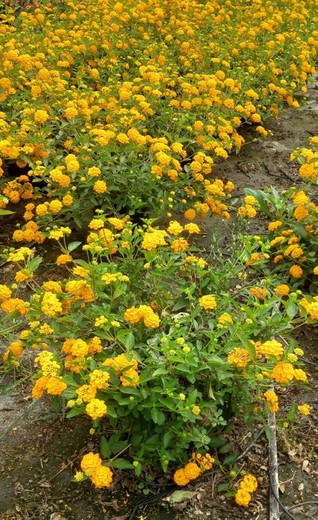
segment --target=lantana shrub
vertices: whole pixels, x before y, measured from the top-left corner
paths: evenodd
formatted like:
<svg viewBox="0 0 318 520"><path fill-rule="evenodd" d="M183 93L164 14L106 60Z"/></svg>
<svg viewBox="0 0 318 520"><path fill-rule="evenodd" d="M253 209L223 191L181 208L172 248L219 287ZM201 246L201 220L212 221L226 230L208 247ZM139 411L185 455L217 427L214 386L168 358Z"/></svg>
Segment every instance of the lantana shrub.
<svg viewBox="0 0 318 520"><path fill-rule="evenodd" d="M119 2L64 0L2 7L0 31L0 182L0 216L16 209L24 216L12 235L17 246L1 253L4 260L16 266L14 280L0 286L0 302L6 350L3 357L7 367L22 367L25 359L34 363L32 398L48 397L65 408L68 419L81 415L92 420L92 433L100 437L100 452L84 454L74 480L89 478L98 489L111 486L114 470L132 469L138 477L157 473L158 467L172 475L176 484L183 487L216 464L234 462L223 435L234 417L250 425L265 419L268 412L280 412L280 386L308 383L301 361L303 354L292 334L293 326L317 321L317 296L300 293L311 276L316 276L317 209L306 187L283 194L249 191L236 212L240 220L253 218L263 211L271 220L268 237L254 237L248 229L224 251L216 249L216 239L208 252L195 246L205 216L210 214L227 222L233 209L233 182L213 178L213 164L240 150L245 141L239 131L242 124L253 125L256 136L267 137L263 122L279 113L284 104L297 108L296 91L307 92L306 80L313 74L318 44L316 1L217 2L154 0ZM59 247L54 278L43 282L38 274L42 259L36 247L44 242ZM301 162L300 176L316 181L316 150L296 150L293 157ZM247 506L258 485L253 475L246 475L232 492L237 504ZM298 412L307 416L311 407L300 403ZM81 240L74 239L74 227L83 228Z"/></svg>
<svg viewBox="0 0 318 520"><path fill-rule="evenodd" d="M268 390L273 380L279 385L308 382L299 360L302 353L291 334L291 319L299 294L278 295L270 280L250 283L247 266L236 258L220 258L212 264L191 250L189 235L199 233L199 226L193 223L184 225L172 220L166 229L158 229L150 223L141 228L126 219L110 218L99 212L89 225L92 230L83 249L89 255L87 260L73 258L80 243L64 241L71 229L64 227L51 231L49 237L60 244L61 253L57 258L57 265L69 268L70 275L66 280L44 282L41 287L33 283L33 272L40 261L28 247L9 252L8 260L17 265L16 284L28 283L34 292L28 302L23 302L6 286L1 286L2 310L19 324L23 318L27 326L20 332L18 341L11 342L4 356L6 362L16 364L25 350L34 350L36 371L32 393L35 400L46 394L56 400L65 399L68 419L83 413L91 418L93 427L101 436L101 454L107 463L95 458L96 467L133 468L139 476L143 469L160 466L165 471L186 463L199 465L189 461L189 451L202 455L222 445L222 431L232 416L243 416L248 423L266 414L266 409L278 410L278 397ZM185 484L188 477L177 474L176 482ZM104 469L99 471L108 481Z"/></svg>
<svg viewBox="0 0 318 520"><path fill-rule="evenodd" d="M268 191L254 190L246 190L248 193L247 197L253 198L254 204L255 216L257 212L269 220L267 227L268 236L256 237L247 260L248 264L264 270L264 265L270 262L272 271L284 281L289 283L294 287L313 293L318 291L318 208L315 202L317 196L318 174L318 154L317 150L318 136L310 139L311 148L298 148L291 155L291 160L296 160L300 163L299 175L304 181L299 187L292 187L282 193L272 188Z"/></svg>
<svg viewBox="0 0 318 520"><path fill-rule="evenodd" d="M41 240L36 226L51 226L54 221L85 226L93 216L95 208L102 208L108 215L134 213L157 217L170 210L227 216L226 203L213 203L214 186L210 179L214 163L227 158L229 153L239 151L244 141L238 130L242 123L254 124L256 135L267 136L263 121L279 112L284 103L297 108L296 91L306 92L306 81L313 72L318 43L316 2L265 1L260 4L221 0L217 2L149 0L121 2L84 1L38 2L38 7L16 11L8 5L1 16L0 44L2 48L0 87L0 155L3 177L1 191L13 205L22 200L26 205L24 224L15 237L17 241ZM25 169L13 179L7 176L13 167ZM0 207L6 207L2 198Z"/></svg>

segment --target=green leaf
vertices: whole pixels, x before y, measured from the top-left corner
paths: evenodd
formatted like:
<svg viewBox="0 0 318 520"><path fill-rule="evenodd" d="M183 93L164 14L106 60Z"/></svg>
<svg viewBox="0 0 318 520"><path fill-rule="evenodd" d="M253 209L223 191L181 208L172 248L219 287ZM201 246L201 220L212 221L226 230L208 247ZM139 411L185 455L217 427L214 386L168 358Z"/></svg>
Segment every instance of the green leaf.
<svg viewBox="0 0 318 520"><path fill-rule="evenodd" d="M120 452L125 449L128 445L127 441L123 441L119 439L117 435L112 435L109 440L109 443L112 453L116 453Z"/></svg>
<svg viewBox="0 0 318 520"><path fill-rule="evenodd" d="M135 472L138 478L141 474L142 470L142 465L139 461L137 466L134 466L135 470Z"/></svg>
<svg viewBox="0 0 318 520"><path fill-rule="evenodd" d="M151 417L154 423L161 425L165 422L165 414L156 408L152 408L151 413Z"/></svg>
<svg viewBox="0 0 318 520"><path fill-rule="evenodd" d="M83 243L79 241L75 241L70 243L69 243L67 248L69 252L71 252L77 248Z"/></svg>
<svg viewBox="0 0 318 520"><path fill-rule="evenodd" d="M30 271L33 272L38 268L41 263L43 259L42 257L36 257L27 262L27 266Z"/></svg>
<svg viewBox="0 0 318 520"><path fill-rule="evenodd" d="M71 375L65 375L63 378L63 382L68 386L72 386L76 387L78 386L77 383L76 383Z"/></svg>
<svg viewBox="0 0 318 520"><path fill-rule="evenodd" d="M135 344L135 338L133 333L131 332L129 332L126 337L124 345L127 350L128 351L132 350Z"/></svg>
<svg viewBox="0 0 318 520"><path fill-rule="evenodd" d="M220 448L219 452L223 454L227 453L231 450L232 446L232 444L231 443L227 443Z"/></svg>
<svg viewBox="0 0 318 520"><path fill-rule="evenodd" d="M63 397L68 400L75 399L78 397L78 396L74 390L70 389L65 389L67 390L63 391Z"/></svg>
<svg viewBox="0 0 318 520"><path fill-rule="evenodd" d="M100 452L103 458L108 458L111 456L112 452L110 445L105 436L102 436L100 442Z"/></svg>
<svg viewBox="0 0 318 520"><path fill-rule="evenodd" d="M238 455L234 453L235 454L231 454L226 457L223 462L223 465L230 465L234 463L237 459Z"/></svg>
<svg viewBox="0 0 318 520"><path fill-rule="evenodd" d="M220 492L227 491L229 487L229 483L223 483L219 485L218 486L218 492Z"/></svg>
<svg viewBox="0 0 318 520"><path fill-rule="evenodd" d="M165 449L169 446L170 443L173 438L173 434L169 431L165 433L163 437L163 445Z"/></svg>
<svg viewBox="0 0 318 520"><path fill-rule="evenodd" d="M219 437L213 437L209 443L210 446L216 448L220 447L220 446L224 445L225 442L223 438Z"/></svg>
<svg viewBox="0 0 318 520"><path fill-rule="evenodd" d="M154 371L153 376L154 377L162 375L164 375L168 374L168 370L167 369L163 367L160 367Z"/></svg>
<svg viewBox="0 0 318 520"><path fill-rule="evenodd" d="M15 212L9 211L11 210L0 209L0 216L9 215L9 214L13 214Z"/></svg>
<svg viewBox="0 0 318 520"><path fill-rule="evenodd" d="M179 311L179 310L187 308L189 305L189 301L187 300L179 300L181 301L177 301L177 302L172 309L173 312Z"/></svg>
<svg viewBox="0 0 318 520"><path fill-rule="evenodd" d="M68 412L66 416L67 418L71 418L79 415L83 413L83 409L82 408L74 407Z"/></svg>
<svg viewBox="0 0 318 520"><path fill-rule="evenodd" d="M190 404L195 404L196 401L198 396L198 392L197 389L194 389L189 395L187 400L187 404L192 405Z"/></svg>
<svg viewBox="0 0 318 520"><path fill-rule="evenodd" d="M117 418L117 414L114 407L112 406L107 405L107 415L114 418Z"/></svg>
<svg viewBox="0 0 318 520"><path fill-rule="evenodd" d="M134 467L132 463L127 460L123 458L116 458L112 463L112 465L114 468L123 470L124 469L133 469Z"/></svg>
<svg viewBox="0 0 318 520"><path fill-rule="evenodd" d="M292 303L287 306L286 311L287 314L290 319L294 318L297 315L298 311L298 306L296 304Z"/></svg>

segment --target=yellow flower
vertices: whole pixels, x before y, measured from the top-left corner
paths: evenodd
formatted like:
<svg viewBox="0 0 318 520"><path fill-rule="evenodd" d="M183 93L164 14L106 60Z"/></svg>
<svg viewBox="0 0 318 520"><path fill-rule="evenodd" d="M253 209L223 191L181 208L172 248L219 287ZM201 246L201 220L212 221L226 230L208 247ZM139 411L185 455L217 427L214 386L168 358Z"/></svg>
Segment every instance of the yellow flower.
<svg viewBox="0 0 318 520"><path fill-rule="evenodd" d="M265 399L266 399L269 410L273 413L274 413L278 411L278 398L275 392L268 390L263 394ZM246 489L249 491L253 491L254 490Z"/></svg>
<svg viewBox="0 0 318 520"><path fill-rule="evenodd" d="M168 226L167 231L170 235L178 235L183 232L183 227L176 221L171 221Z"/></svg>
<svg viewBox="0 0 318 520"><path fill-rule="evenodd" d="M261 300L265 299L268 295L267 291L264 289L260 287L251 287L249 291L250 293L251 294L258 299Z"/></svg>
<svg viewBox="0 0 318 520"><path fill-rule="evenodd" d="M189 462L184 468L184 473L185 477L189 479L189 480L193 480L197 478L201 473L201 469L200 468L196 463L192 462Z"/></svg>
<svg viewBox="0 0 318 520"><path fill-rule="evenodd" d="M102 465L98 465L100 466L95 467L92 472L91 479L92 483L98 488L108 487L111 485L112 481L113 474L111 470L107 467Z"/></svg>
<svg viewBox="0 0 318 520"><path fill-rule="evenodd" d="M264 356L268 359L271 355L275 357L279 360L282 356L284 351L284 349L281 343L275 340L269 340L263 343L258 343L256 346L256 353Z"/></svg>
<svg viewBox="0 0 318 520"><path fill-rule="evenodd" d="M64 264L72 262L73 260L71 256L72 255L66 254L62 254L58 256L56 260L56 264L59 266L60 265L64 265Z"/></svg>
<svg viewBox="0 0 318 520"><path fill-rule="evenodd" d="M274 221L269 224L268 226L268 230L270 231L274 231L280 227L281 227L283 223L282 221L278 220L279 221Z"/></svg>
<svg viewBox="0 0 318 520"><path fill-rule="evenodd" d="M252 493L256 491L258 486L257 480L254 476L250 474L246 474L240 484L240 488L245 490L249 492L250 493Z"/></svg>
<svg viewBox="0 0 318 520"><path fill-rule="evenodd" d="M199 415L200 415L201 410L199 406L193 406L192 408L192 412L193 414L198 416Z"/></svg>
<svg viewBox="0 0 318 520"><path fill-rule="evenodd" d="M174 477L174 482L179 486L184 486L188 484L190 480L185 474L184 470L183 468L176 471L175 470Z"/></svg>
<svg viewBox="0 0 318 520"><path fill-rule="evenodd" d="M6 285L0 285L0 300L5 301L3 300L7 300L11 298L12 292Z"/></svg>
<svg viewBox="0 0 318 520"><path fill-rule="evenodd" d="M140 380L138 372L134 369L133 368L123 372L120 378L121 384L125 387L137 387L139 384L139 380Z"/></svg>
<svg viewBox="0 0 318 520"><path fill-rule="evenodd" d="M100 229L104 227L104 221L101 219L93 219L89 224L89 228L95 230L96 230Z"/></svg>
<svg viewBox="0 0 318 520"><path fill-rule="evenodd" d="M99 399L92 399L92 401L86 405L86 413L94 420L98 419L106 415L107 411L107 407L104 401L103 401Z"/></svg>
<svg viewBox="0 0 318 520"><path fill-rule="evenodd" d="M206 310L211 310L215 308L216 308L217 305L215 297L212 295L203 295L199 300L199 305Z"/></svg>
<svg viewBox="0 0 318 520"><path fill-rule="evenodd" d="M272 372L271 377L280 383L287 383L291 381L294 377L294 369L291 363L278 363L274 368Z"/></svg>
<svg viewBox="0 0 318 520"><path fill-rule="evenodd" d="M191 221L195 219L196 217L196 211L193 209L189 209L184 212L184 216L187 220Z"/></svg>
<svg viewBox="0 0 318 520"><path fill-rule="evenodd" d="M101 194L105 193L107 190L107 186L105 181L99 180L95 182L93 188L96 193Z"/></svg>
<svg viewBox="0 0 318 520"><path fill-rule="evenodd" d="M90 402L95 398L97 390L97 387L85 384L80 387L76 389L76 393L77 393L79 398L84 402L90 403L88 402Z"/></svg>
<svg viewBox="0 0 318 520"><path fill-rule="evenodd" d="M223 313L218 319L218 324L219 328L226 329L228 325L229 324L233 324L233 320L230 314L226 313Z"/></svg>
<svg viewBox="0 0 318 520"><path fill-rule="evenodd" d="M46 386L47 393L51 395L61 395L64 390L66 390L67 386L61 379L60 377L56 376L52 376L48 378L48 380Z"/></svg>
<svg viewBox="0 0 318 520"><path fill-rule="evenodd" d="M49 317L53 317L54 316L58 313L62 312L62 305L55 294L49 291L44 293L43 298L41 304L41 309L44 314Z"/></svg>
<svg viewBox="0 0 318 520"><path fill-rule="evenodd" d="M248 363L251 359L251 357L248 351L248 350L240 348L234 348L230 353L228 356L228 363L231 364L235 365L237 367L242 368L246 367Z"/></svg>
<svg viewBox="0 0 318 520"><path fill-rule="evenodd" d="M252 498L250 493L247 490L243 489L239 488L241 489L238 489L235 495L235 501L237 504L237 505L245 507L248 506L248 505Z"/></svg>
<svg viewBox="0 0 318 520"><path fill-rule="evenodd" d="M198 234L200 233L200 229L199 226L193 223L189 223L184 226L184 230L188 232L190 235L193 234Z"/></svg>
<svg viewBox="0 0 318 520"><path fill-rule="evenodd" d="M74 476L74 480L77 482L80 482L84 480L85 478L85 474L83 472L79 471L77 471Z"/></svg>
<svg viewBox="0 0 318 520"><path fill-rule="evenodd" d="M280 297L283 297L288 295L290 291L290 287L286 284L279 284L274 290L275 294Z"/></svg>
<svg viewBox="0 0 318 520"><path fill-rule="evenodd" d="M215 463L215 459L208 453L204 454L206 455L201 454L197 454L193 453L192 455L192 459L197 463L198 463L202 471L206 471L211 469Z"/></svg>
<svg viewBox="0 0 318 520"><path fill-rule="evenodd" d="M310 415L310 405L307 404L297 405L297 409L300 414L305 415L305 416Z"/></svg>
<svg viewBox="0 0 318 520"><path fill-rule="evenodd" d="M108 387L109 385L108 381L109 381L110 376L109 376L108 372L98 369L96 369L89 375L90 385L98 389L104 389Z"/></svg>
<svg viewBox="0 0 318 520"><path fill-rule="evenodd" d="M91 452L87 453L89 454L84 455L81 462L81 467L82 471L86 474L90 473L91 475L91 472L102 464L102 460L99 454L95 454Z"/></svg>
<svg viewBox="0 0 318 520"><path fill-rule="evenodd" d="M35 115L34 113L34 118L35 122L40 123L45 123L49 117L48 113L46 111L42 110L36 110Z"/></svg>
<svg viewBox="0 0 318 520"><path fill-rule="evenodd" d="M297 265L293 265L289 270L289 272L292 277L297 279L302 277L303 273L303 271L301 267Z"/></svg>
<svg viewBox="0 0 318 520"><path fill-rule="evenodd" d="M307 374L303 371L305 370L299 369L294 369L294 376L295 380L300 381L305 383L308 381Z"/></svg>
<svg viewBox="0 0 318 520"><path fill-rule="evenodd" d="M184 251L188 249L189 247L189 243L183 238L178 238L180 239L175 239L171 244L170 246L172 250L176 253Z"/></svg>

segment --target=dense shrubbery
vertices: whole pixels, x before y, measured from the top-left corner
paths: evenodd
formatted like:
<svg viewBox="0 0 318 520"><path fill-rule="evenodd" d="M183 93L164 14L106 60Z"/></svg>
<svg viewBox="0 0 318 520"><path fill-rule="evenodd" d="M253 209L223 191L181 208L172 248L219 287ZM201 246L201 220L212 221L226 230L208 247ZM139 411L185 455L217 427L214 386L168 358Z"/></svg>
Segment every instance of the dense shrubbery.
<svg viewBox="0 0 318 520"><path fill-rule="evenodd" d="M249 191L237 212L239 219L252 218L262 211L271 219L268 237L253 237L249 230L233 241L230 257L212 244L208 253L194 246L193 236L201 234L201 221L208 214L228 220L236 205L231 196L235 184L213 178L213 163L240 149L244 141L238 131L242 123L254 124L258 136L268 135L261 122L278 113L283 104L298 107L294 94L300 88L304 93L318 45L315 2L216 2L147 0L126 2L50 2L17 12L7 7L0 28L1 57L0 100L1 212L23 201L24 221L14 232L13 239L29 246L3 251L3 257L17 266L14 282L0 286L1 309L5 316L2 334L6 341L5 364L23 366L24 352L34 352L35 365L33 398L47 395L66 404L68 418L86 413L93 421L93 433L101 434L101 455L90 453L83 458L76 480L89 477L97 487L109 487L114 469L134 469L136 474L160 466L165 471L177 469L174 481L183 486L215 463L209 452L224 444L223 433L233 417L242 417L249 424L279 410L279 399L271 386L307 383L300 359L303 353L292 336L293 325L318 320L317 296L300 294L312 276L311 290L316 288L317 262L317 210L306 187L284 193ZM41 283L36 273L42 259L32 246L46 241L58 242L61 251L55 263L64 270L54 279ZM302 163L299 174L305 179L316 180L317 152L299 149L292 155ZM236 503L246 506L257 486L249 475L240 484ZM71 237L74 224L88 229L87 243L82 244ZM172 212L183 212L183 218L158 226L158 216L172 217ZM24 169L21 175L10 176L11 165ZM30 297L21 299L21 289L28 285Z"/></svg>
<svg viewBox="0 0 318 520"><path fill-rule="evenodd" d="M40 7L22 11L16 17L12 10L2 16L0 43L3 47L0 84L0 98L2 105L0 150L5 172L8 164L16 162L18 166L29 165L28 173L12 180L4 179L2 190L12 204L22 200L28 201L25 220L46 226L57 220L76 222L79 226L91 219L94 208L101 207L109 214L127 212L156 216L170 209L178 211L191 207L199 214L226 214L226 207L210 198L214 193L209 181L214 161L226 158L229 152L239 150L244 140L237 131L243 121L253 124L260 135L267 135L261 121L278 113L283 103L298 106L293 94L300 89L306 92L306 80L313 71L313 62L318 44L314 3L267 2L257 5L244 2L174 2L158 0L150 2L64 2L46 2ZM28 240L32 233L26 224L27 233L18 235L17 240Z"/></svg>

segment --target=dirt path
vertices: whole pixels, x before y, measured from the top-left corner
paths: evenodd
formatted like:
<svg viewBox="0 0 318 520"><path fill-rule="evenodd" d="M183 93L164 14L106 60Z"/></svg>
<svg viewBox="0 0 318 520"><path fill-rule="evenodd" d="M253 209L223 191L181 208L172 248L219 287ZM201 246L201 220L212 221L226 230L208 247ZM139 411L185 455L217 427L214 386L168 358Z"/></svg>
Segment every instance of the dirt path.
<svg viewBox="0 0 318 520"><path fill-rule="evenodd" d="M28 395L27 385L22 384L10 390L14 382L11 376L4 374L0 380L0 411L1 415L0 438L1 467L0 472L0 520L124 520L130 508L133 480L120 478L123 489L119 495L111 491L99 492L86 483L79 485L71 482L82 452L94 449L94 440L88 441L90 422L83 419L64 422L44 404L31 405ZM307 100L300 110L285 109L277 120L270 122L266 128L272 132L272 138L265 141L253 140L255 135L251 129L244 130L246 142L239 155L234 155L215 168L215 176L233 180L240 194L245 187L265 188L273 184L279 190L298 183L297 164L289 162L289 156L294 148L307 145L309 136L318 135L318 76L308 88ZM259 477L260 488L253 503L245 510L237 507L216 490L222 481L222 474L212 474L192 487L194 494L190 502L170 508L168 501L163 501L162 505L139 511L135 518L189 520L193 518L210 518L216 520L267 519L268 488L266 443L263 437L253 447L244 461L245 468ZM299 425L293 425L279 434L279 456L282 499L289 506L302 500L318 500L318 452L317 443L318 419L316 406L313 413ZM299 339L309 361L318 363L318 340L313 330L305 330ZM310 365L312 389L303 392L295 391L289 395L297 400L314 401L317 397L317 367ZM318 519L318 509L315 504L304 509L292 510L297 520ZM237 448L241 452L252 440L237 424L238 438L243 440ZM212 220L206 227L204 246L210 245L214 224ZM139 500L140 496L134 493L133 501Z"/></svg>

